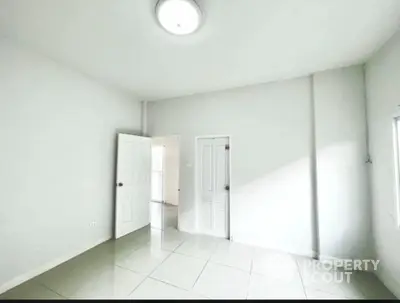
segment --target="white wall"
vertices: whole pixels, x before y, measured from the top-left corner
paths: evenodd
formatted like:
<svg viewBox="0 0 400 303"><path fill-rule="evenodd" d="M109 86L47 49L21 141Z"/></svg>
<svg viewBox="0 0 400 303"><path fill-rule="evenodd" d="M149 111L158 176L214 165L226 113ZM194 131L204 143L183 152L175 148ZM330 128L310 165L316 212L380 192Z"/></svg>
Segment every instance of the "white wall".
<svg viewBox="0 0 400 303"><path fill-rule="evenodd" d="M0 214L0 292L62 260L110 238L112 233L115 142L117 130L140 132L140 104L130 98L105 88L96 83L41 56L28 52L5 40L0 40ZM97 222L92 228L90 222Z"/></svg>
<svg viewBox="0 0 400 303"><path fill-rule="evenodd" d="M315 115L318 198L320 249L321 258L371 258L371 219L370 202L367 187L367 174L366 121L365 104L364 73L362 66L332 70L315 74L314 81Z"/></svg>
<svg viewBox="0 0 400 303"><path fill-rule="evenodd" d="M375 247L377 258L381 260L378 274L381 279L397 297L400 297L400 229L396 226L395 195L394 164L392 130L392 120L396 112L399 113L400 97L400 31L367 63L367 84L368 118L370 145L370 150L373 163L370 167L370 171L372 187L373 209L373 224Z"/></svg>
<svg viewBox="0 0 400 303"><path fill-rule="evenodd" d="M312 208L311 195L312 117L310 77L218 92L148 103L148 128L150 135L156 136L176 134L181 136L181 193L179 213L179 227L184 230L195 230L194 159L195 137L205 135L232 135L231 228L234 240L303 255L312 255ZM371 256L370 242L371 236L369 222L371 216L366 180L365 108L363 74L362 66L358 66L319 73L314 76L317 170L319 214L319 226L321 253L327 257L363 258Z"/></svg>
<svg viewBox="0 0 400 303"><path fill-rule="evenodd" d="M194 167L195 137L203 135L231 135L231 161L232 165L231 196L231 223L232 233L235 241L243 242L307 255L311 255L311 220L310 141L310 94L308 77L289 81L255 86L239 89L148 103L148 131L151 136L180 135L180 187L179 224L181 230L192 231L196 229L195 222Z"/></svg>

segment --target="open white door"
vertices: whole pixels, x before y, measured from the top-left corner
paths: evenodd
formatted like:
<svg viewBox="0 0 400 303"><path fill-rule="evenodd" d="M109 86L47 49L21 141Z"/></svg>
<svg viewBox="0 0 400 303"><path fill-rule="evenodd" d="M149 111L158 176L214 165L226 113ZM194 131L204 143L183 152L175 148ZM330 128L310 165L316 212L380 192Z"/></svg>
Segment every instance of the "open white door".
<svg viewBox="0 0 400 303"><path fill-rule="evenodd" d="M116 177L116 184L115 237L116 239L141 228L149 224L149 204L151 197L151 139L146 137L137 136L125 134L118 134L117 170Z"/></svg>

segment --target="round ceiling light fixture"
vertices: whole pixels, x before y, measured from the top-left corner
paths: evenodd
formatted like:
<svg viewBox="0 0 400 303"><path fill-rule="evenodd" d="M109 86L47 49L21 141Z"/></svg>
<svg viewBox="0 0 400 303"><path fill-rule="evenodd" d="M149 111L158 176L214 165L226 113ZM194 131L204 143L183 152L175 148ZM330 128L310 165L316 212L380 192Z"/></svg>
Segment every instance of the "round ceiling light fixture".
<svg viewBox="0 0 400 303"><path fill-rule="evenodd" d="M156 7L156 15L159 22L164 29L170 33L177 35L185 35L190 34L196 31L200 25L201 19L201 12L199 7L194 0L158 0Z"/></svg>

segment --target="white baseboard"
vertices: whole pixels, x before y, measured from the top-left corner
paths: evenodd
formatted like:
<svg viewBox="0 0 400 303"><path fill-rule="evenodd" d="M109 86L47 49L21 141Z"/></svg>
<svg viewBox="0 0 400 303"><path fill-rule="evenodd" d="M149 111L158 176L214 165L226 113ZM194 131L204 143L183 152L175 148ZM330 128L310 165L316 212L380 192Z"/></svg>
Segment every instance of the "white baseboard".
<svg viewBox="0 0 400 303"><path fill-rule="evenodd" d="M99 240L85 248L77 250L62 257L45 264L36 269L29 272L16 277L11 280L0 286L0 294L1 294L27 281L53 268L89 250L102 243L111 239L112 238L108 237Z"/></svg>

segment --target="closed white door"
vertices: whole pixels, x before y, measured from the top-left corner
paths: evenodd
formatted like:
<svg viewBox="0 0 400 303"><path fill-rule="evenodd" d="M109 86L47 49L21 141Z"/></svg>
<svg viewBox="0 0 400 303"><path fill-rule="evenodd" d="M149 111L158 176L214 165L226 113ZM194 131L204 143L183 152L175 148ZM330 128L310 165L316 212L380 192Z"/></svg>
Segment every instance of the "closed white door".
<svg viewBox="0 0 400 303"><path fill-rule="evenodd" d="M210 138L198 139L197 146L197 180L198 205L197 209L198 213L198 223L200 232L215 236L229 238L229 140L226 136L222 138Z"/></svg>
<svg viewBox="0 0 400 303"><path fill-rule="evenodd" d="M115 238L118 238L141 228L149 224L150 220L149 215L149 204L151 197L151 139L145 137L123 134L118 134L117 170L116 177L116 183Z"/></svg>

